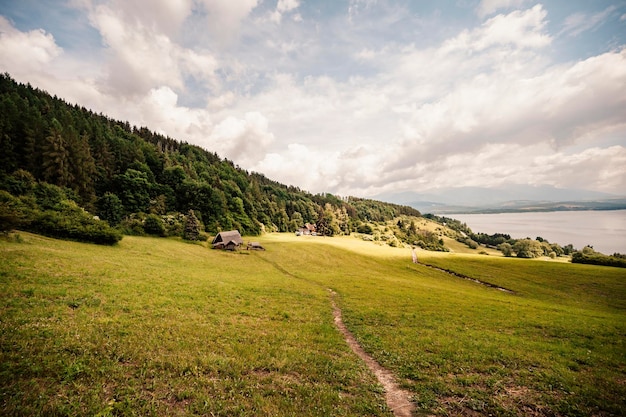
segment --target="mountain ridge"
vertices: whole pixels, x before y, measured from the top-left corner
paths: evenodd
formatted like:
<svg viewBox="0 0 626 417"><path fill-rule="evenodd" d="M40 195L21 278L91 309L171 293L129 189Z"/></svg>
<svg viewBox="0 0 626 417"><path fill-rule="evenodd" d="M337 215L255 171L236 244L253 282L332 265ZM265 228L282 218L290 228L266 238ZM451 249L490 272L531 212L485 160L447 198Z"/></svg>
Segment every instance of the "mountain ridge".
<svg viewBox="0 0 626 417"><path fill-rule="evenodd" d="M547 185L537 186L532 186L520 184L508 184L497 187L452 187L439 189L421 193L409 191L405 192L380 194L373 198L400 204L405 204L415 208L425 213L440 213L444 214L465 213L487 213L510 212L545 211L582 210L607 210L626 209L626 197L607 193L580 189L565 189Z"/></svg>

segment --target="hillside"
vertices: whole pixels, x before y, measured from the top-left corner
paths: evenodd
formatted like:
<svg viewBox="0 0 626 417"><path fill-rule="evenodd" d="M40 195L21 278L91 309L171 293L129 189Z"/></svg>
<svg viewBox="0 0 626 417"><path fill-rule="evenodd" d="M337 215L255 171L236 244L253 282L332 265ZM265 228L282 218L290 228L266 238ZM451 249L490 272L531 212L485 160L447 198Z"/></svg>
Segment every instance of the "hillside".
<svg viewBox="0 0 626 417"><path fill-rule="evenodd" d="M206 232L213 233L221 230L238 229L244 234L255 235L265 231L293 231L307 223L318 224L323 233L329 235L349 233L365 221L386 221L400 215L420 216L419 211L405 206L351 197L341 198L328 194L312 194L299 188L278 183L259 173L249 173L230 161L197 146L152 132L146 127L130 126L129 122L117 121L77 105L71 105L38 89L14 81L7 73L0 77L0 188L21 199L17 202L4 194L2 208L13 207L12 212L3 216L5 221L24 226L17 218L26 210L57 210L62 201L71 201L113 226L117 226L127 234L147 233L177 235L183 226L181 219L192 209ZM144 229L149 215L149 228Z"/></svg>
<svg viewBox="0 0 626 417"><path fill-rule="evenodd" d="M332 301L341 308L344 322L364 349L394 375L411 396L418 415L505 416L625 415L624 356L626 273L623 269L499 257L419 251L420 261L512 290L513 295L412 262L409 249L382 246L345 236L328 239L274 233L256 237L267 251L235 253L209 250L206 242L190 244L174 239L129 236L113 247L56 240L22 232L0 240L0 387L3 415L200 416L392 416L375 377L351 350L334 325Z"/></svg>

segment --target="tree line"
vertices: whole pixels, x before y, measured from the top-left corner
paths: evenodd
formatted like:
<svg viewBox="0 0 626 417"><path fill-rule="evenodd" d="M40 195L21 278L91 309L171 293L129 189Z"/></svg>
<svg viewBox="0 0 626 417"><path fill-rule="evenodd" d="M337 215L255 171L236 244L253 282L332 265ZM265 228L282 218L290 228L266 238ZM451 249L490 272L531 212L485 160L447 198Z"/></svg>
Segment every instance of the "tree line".
<svg viewBox="0 0 626 417"><path fill-rule="evenodd" d="M95 216L120 232L136 234L182 235L190 209L205 233L237 229L243 234L256 235L264 231L292 232L306 223L317 224L323 235L348 234L366 221L386 221L400 215L420 216L420 212L410 207L352 197L340 198L331 194L315 194L268 179L263 174L244 170L234 163L200 147L153 132L146 127L137 127L64 101L28 84L17 83L7 73L0 75L0 191L0 225L5 229L16 223L40 231L45 229L41 224L42 213L69 216L79 223Z"/></svg>
<svg viewBox="0 0 626 417"><path fill-rule="evenodd" d="M463 222L452 218L425 213L424 217L444 225L458 233L457 240L476 250L480 244L500 250L505 256L509 257L514 255L520 258L535 258L543 256L554 258L561 256L572 256L572 263L581 263L621 267L626 267L626 255L618 253L611 255L605 255L595 251L590 245L578 250L571 244L562 246L557 243L551 243L539 236L534 239L527 238L521 239L513 239L509 234L495 233L491 235L483 233L475 233Z"/></svg>

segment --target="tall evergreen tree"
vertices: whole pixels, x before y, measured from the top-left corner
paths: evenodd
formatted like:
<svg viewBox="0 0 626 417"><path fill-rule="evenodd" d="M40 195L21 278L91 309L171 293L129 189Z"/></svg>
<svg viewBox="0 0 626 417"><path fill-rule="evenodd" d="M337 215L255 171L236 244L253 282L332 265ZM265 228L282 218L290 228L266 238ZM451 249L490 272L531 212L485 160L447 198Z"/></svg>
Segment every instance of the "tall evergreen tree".
<svg viewBox="0 0 626 417"><path fill-rule="evenodd" d="M183 239L193 241L199 240L200 230L200 223L193 210L190 209L185 219L185 222L183 234Z"/></svg>
<svg viewBox="0 0 626 417"><path fill-rule="evenodd" d="M44 181L60 186L65 186L71 183L72 177L69 168L69 154L66 141L63 135L63 128L57 119L53 119L49 134L45 139L42 155L43 156L42 173Z"/></svg>
<svg viewBox="0 0 626 417"><path fill-rule="evenodd" d="M72 187L78 194L81 198L83 204L89 206L95 198L95 192L93 182L93 178L96 171L95 162L90 152L89 141L86 133L80 136L75 134L71 135L69 144L70 154L70 164L71 174L73 178Z"/></svg>

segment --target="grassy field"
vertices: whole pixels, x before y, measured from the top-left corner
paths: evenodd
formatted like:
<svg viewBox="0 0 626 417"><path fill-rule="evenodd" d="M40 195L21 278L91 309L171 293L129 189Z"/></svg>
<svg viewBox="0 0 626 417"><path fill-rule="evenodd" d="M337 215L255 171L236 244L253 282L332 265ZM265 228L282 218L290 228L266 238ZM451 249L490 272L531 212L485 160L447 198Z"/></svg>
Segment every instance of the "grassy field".
<svg viewBox="0 0 626 417"><path fill-rule="evenodd" d="M258 238L268 251L229 253L170 239L127 237L114 248L60 241L23 233L20 239L0 239L0 403L3 415L101 415L326 416L391 416L376 380L350 350L334 326L328 288L335 291L346 324L368 352L397 375L402 385L413 392L419 415L599 415L626 415L626 271L622 269L477 255L419 252L419 260L516 291L511 295L411 262L410 252L348 238L320 238L273 234Z"/></svg>

